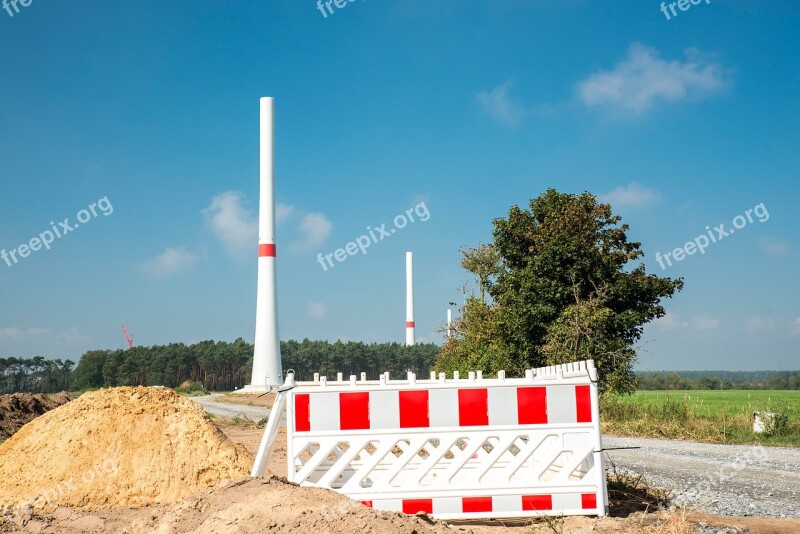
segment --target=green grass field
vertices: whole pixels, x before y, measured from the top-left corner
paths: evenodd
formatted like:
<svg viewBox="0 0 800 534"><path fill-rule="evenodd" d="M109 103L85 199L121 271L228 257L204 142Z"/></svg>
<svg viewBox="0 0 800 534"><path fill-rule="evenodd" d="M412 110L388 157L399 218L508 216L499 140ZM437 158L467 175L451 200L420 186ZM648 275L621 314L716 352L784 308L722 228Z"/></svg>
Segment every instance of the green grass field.
<svg viewBox="0 0 800 534"><path fill-rule="evenodd" d="M676 391L641 391L629 396L606 397L601 404L604 431L611 434L676 439L686 439L718 443L733 443L793 446L800 446L800 391L760 390L732 390L716 391L694 390ZM789 417L789 426L778 434L769 437L752 433L752 415L754 411L764 411L786 413Z"/></svg>

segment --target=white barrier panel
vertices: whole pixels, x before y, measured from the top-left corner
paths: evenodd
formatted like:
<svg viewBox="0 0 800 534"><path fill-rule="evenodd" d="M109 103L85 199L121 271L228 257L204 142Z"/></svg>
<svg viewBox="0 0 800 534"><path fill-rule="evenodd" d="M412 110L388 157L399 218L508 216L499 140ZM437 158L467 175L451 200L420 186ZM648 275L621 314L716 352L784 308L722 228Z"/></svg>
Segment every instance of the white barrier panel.
<svg viewBox="0 0 800 534"><path fill-rule="evenodd" d="M390 381L385 374L380 381L359 381L352 375L349 381L302 383L286 393L288 479L293 482L332 489L374 508L413 514L421 511L442 519L521 517L543 515L606 515L607 493L601 451L596 373L592 360L527 371L523 379L484 379L472 372L467 379L416 380L412 373L407 381ZM257 462L254 475L261 469Z"/></svg>

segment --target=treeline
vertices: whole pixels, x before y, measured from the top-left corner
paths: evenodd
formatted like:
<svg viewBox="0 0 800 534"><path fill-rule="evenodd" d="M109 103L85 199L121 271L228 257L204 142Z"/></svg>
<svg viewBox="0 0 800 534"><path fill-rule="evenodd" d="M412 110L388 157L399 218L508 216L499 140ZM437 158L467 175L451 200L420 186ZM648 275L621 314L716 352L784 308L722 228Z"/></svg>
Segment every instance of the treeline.
<svg viewBox="0 0 800 534"><path fill-rule="evenodd" d="M0 394L19 392L42 393L50 393L72 389L73 380L72 369L75 364L72 360L48 360L41 356L37 356L33 358L0 358Z"/></svg>
<svg viewBox="0 0 800 534"><path fill-rule="evenodd" d="M179 343L112 351L108 350L90 351L82 356L74 372L74 388L80 389L129 385L139 385L176 387L187 381L201 382L206 389L220 391L232 390L250 383L254 346L240 338L231 343L220 341L205 341L191 345ZM290 340L281 342L283 371L293 369L297 380L310 380L315 372L334 377L337 372L343 372L345 376L366 372L369 378L376 379L381 372L388 371L396 377L404 376L409 369L420 375L427 375L439 350L436 344L420 344L409 347L396 343L330 342L305 340L301 342Z"/></svg>
<svg viewBox="0 0 800 534"><path fill-rule="evenodd" d="M676 372L643 372L637 374L638 389L645 390L727 390L731 389L744 390L750 389L759 390L800 390L800 371L678 371Z"/></svg>

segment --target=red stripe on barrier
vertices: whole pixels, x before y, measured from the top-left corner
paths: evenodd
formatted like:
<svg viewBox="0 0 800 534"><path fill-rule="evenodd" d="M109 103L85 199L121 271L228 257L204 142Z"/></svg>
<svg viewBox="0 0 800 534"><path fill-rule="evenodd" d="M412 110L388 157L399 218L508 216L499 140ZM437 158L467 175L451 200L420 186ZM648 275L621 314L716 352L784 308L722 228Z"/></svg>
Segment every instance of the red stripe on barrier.
<svg viewBox="0 0 800 534"><path fill-rule="evenodd" d="M413 515L419 512L423 512L429 514L433 514L432 499L409 499L402 501L402 505L403 513Z"/></svg>
<svg viewBox="0 0 800 534"><path fill-rule="evenodd" d="M597 496L593 492L588 494L582 494L581 497L582 509L593 509L597 508Z"/></svg>
<svg viewBox="0 0 800 534"><path fill-rule="evenodd" d="M518 424L546 424L548 421L547 408L547 398L546 387L518 387L517 391Z"/></svg>
<svg viewBox="0 0 800 534"><path fill-rule="evenodd" d="M488 417L488 393L487 389L458 389L459 411L459 422L460 426L481 426L489 424Z"/></svg>
<svg viewBox="0 0 800 534"><path fill-rule="evenodd" d="M417 391L399 391L400 423L400 428L412 428L429 427L428 390L421 390Z"/></svg>
<svg viewBox="0 0 800 534"><path fill-rule="evenodd" d="M367 507L372 508L373 508L373 501L369 500L371 501L361 501L361 504Z"/></svg>
<svg viewBox="0 0 800 534"><path fill-rule="evenodd" d="M369 411L369 392L358 392L356 393L339 393L340 419L340 430L357 430L370 428Z"/></svg>
<svg viewBox="0 0 800 534"><path fill-rule="evenodd" d="M415 322L413 321L410 321L406 322L406 327L409 328L414 328L415 326Z"/></svg>
<svg viewBox="0 0 800 534"><path fill-rule="evenodd" d="M276 257L276 244L262 244L258 246L259 257Z"/></svg>
<svg viewBox="0 0 800 534"><path fill-rule="evenodd" d="M464 497L462 500L462 513L468 513L489 512L493 511L492 504L492 497Z"/></svg>
<svg viewBox="0 0 800 534"><path fill-rule="evenodd" d="M522 495L522 511L535 511L552 510L552 495Z"/></svg>
<svg viewBox="0 0 800 534"><path fill-rule="evenodd" d="M590 386L586 385L575 386L576 404L576 415L578 423L592 423L592 410L591 401Z"/></svg>
<svg viewBox="0 0 800 534"><path fill-rule="evenodd" d="M310 431L310 394L297 394L294 396L295 402L295 430L298 432Z"/></svg>

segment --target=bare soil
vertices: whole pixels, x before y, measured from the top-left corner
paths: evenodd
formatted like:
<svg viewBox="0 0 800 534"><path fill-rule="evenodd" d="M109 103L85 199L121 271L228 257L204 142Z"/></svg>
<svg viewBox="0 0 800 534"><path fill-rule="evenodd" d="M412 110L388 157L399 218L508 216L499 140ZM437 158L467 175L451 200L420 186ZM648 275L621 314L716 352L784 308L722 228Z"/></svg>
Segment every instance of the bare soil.
<svg viewBox="0 0 800 534"><path fill-rule="evenodd" d="M174 503L212 485L247 476L254 458L243 447L230 441L212 422L200 406L167 388L123 387L90 392L71 402L48 412L26 425L0 447L0 509L9 508L13 512L51 510L60 505L96 508Z"/></svg>
<svg viewBox="0 0 800 534"><path fill-rule="evenodd" d="M39 416L72 400L68 393L60 393L51 395L43 394L16 393L8 395L0 395L0 441L10 437L26 424Z"/></svg>

